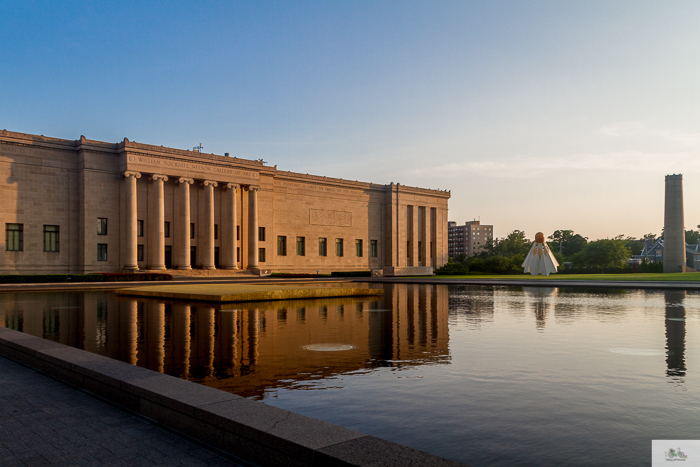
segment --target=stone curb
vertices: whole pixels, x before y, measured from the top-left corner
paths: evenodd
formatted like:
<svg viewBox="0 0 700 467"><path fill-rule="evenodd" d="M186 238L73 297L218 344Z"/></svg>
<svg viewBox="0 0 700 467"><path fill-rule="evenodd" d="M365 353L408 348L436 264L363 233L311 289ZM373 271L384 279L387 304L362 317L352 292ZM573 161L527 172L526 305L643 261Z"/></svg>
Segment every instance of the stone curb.
<svg viewBox="0 0 700 467"><path fill-rule="evenodd" d="M426 278L364 278L355 282L376 283L428 284L435 285L467 285L490 286L556 287L609 288L674 289L695 290L700 289L700 281L689 282L685 281L607 281L585 280L539 279L464 279L448 278L444 279Z"/></svg>
<svg viewBox="0 0 700 467"><path fill-rule="evenodd" d="M391 442L195 383L5 328L0 326L0 353L6 356L58 379L62 380L223 451L258 465L317 466L457 466L461 464Z"/></svg>

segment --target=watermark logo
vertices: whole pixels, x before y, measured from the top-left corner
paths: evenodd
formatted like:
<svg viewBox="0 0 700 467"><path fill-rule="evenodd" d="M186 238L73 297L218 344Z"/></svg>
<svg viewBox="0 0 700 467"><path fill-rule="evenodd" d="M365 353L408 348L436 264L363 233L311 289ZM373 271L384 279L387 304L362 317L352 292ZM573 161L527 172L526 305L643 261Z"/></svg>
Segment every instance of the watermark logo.
<svg viewBox="0 0 700 467"><path fill-rule="evenodd" d="M700 465L700 440L652 440L652 467L667 466L669 462L685 462L684 465L691 466Z"/></svg>
<svg viewBox="0 0 700 467"><path fill-rule="evenodd" d="M688 456L684 453L682 451L680 447L676 449L672 448L665 452L666 459L669 460L675 460L684 461L686 460Z"/></svg>

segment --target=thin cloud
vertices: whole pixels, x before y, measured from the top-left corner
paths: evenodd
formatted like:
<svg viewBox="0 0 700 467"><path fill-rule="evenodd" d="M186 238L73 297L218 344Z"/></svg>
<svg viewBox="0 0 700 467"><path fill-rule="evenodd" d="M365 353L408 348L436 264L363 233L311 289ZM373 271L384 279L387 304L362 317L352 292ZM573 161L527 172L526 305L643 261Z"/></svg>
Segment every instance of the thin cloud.
<svg viewBox="0 0 700 467"><path fill-rule="evenodd" d="M657 173L666 173L675 169L684 172L700 171L700 159L696 152L660 153L644 153L633 151L616 153L591 154L563 157L518 157L497 161L467 161L409 170L403 173L414 175L430 175L443 178L454 178L469 175L512 179L533 178L559 171L578 170L600 171L620 171L630 173L648 172Z"/></svg>

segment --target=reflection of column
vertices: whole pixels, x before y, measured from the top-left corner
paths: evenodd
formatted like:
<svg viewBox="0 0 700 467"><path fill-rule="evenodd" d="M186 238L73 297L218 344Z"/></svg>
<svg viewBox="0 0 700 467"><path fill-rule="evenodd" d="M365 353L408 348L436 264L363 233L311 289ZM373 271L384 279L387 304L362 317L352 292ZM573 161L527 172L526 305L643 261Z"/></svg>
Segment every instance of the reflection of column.
<svg viewBox="0 0 700 467"><path fill-rule="evenodd" d="M197 309L198 331L198 354L199 360L198 364L202 369L206 369L207 376L213 375L214 371L214 350L215 328L215 309L210 306L202 306Z"/></svg>
<svg viewBox="0 0 700 467"><path fill-rule="evenodd" d="M153 187L153 221L156 225L149 225L152 237L153 250L150 269L155 270L165 270L165 248L164 225L164 182L169 179L166 175L152 175Z"/></svg>
<svg viewBox="0 0 700 467"><path fill-rule="evenodd" d="M190 347L190 306L177 303L173 306L172 339L173 355L174 365L176 369L176 373L182 376L187 376L189 373Z"/></svg>
<svg viewBox="0 0 700 467"><path fill-rule="evenodd" d="M106 331L106 351L104 355L113 359L119 359L120 333L120 304L111 301L107 312L105 329Z"/></svg>
<svg viewBox="0 0 700 467"><path fill-rule="evenodd" d="M136 180L142 176L139 172L124 172L125 182L125 223L124 221L125 245L124 262L123 269L126 271L134 271L138 270L137 255L137 193Z"/></svg>
<svg viewBox="0 0 700 467"><path fill-rule="evenodd" d="M164 315L165 309L165 303L153 300L147 302L148 309L147 316L147 331L146 336L147 342L146 346L147 354L148 368L162 373L164 370L164 355L165 333Z"/></svg>
<svg viewBox="0 0 700 467"><path fill-rule="evenodd" d="M415 312L417 307L415 295L416 289L414 285L408 285L407 288L406 311L407 311L406 318L406 330L407 332L406 339L409 349L415 345L416 325L417 318Z"/></svg>
<svg viewBox="0 0 700 467"><path fill-rule="evenodd" d="M82 348L85 350L93 353L97 353L98 347L98 325L97 320L98 306L103 303L97 301L95 295L81 295L79 298L80 306L79 310L82 316L82 335L84 340Z"/></svg>
<svg viewBox="0 0 700 467"><path fill-rule="evenodd" d="M180 200L179 211L179 217L180 223L178 229L178 254L177 259L178 265L178 269L187 270L191 270L190 257L190 225L191 221L190 208L190 186L194 181L190 178L179 178L178 183L180 184L179 193Z"/></svg>
<svg viewBox="0 0 700 467"><path fill-rule="evenodd" d="M685 347L685 309L683 304L686 294L685 290L665 290L664 293L666 303L665 314L666 319L665 323L666 331L667 369L666 373L668 377L681 377L685 376L686 371L684 355Z"/></svg>
<svg viewBox="0 0 700 467"><path fill-rule="evenodd" d="M247 338L248 336L247 361L248 365L252 368L257 363L258 349L257 350L258 342L258 310L253 308L247 310L248 326Z"/></svg>
<svg viewBox="0 0 700 467"><path fill-rule="evenodd" d="M228 310L219 312L220 324L220 342L221 348L219 353L221 357L221 363L224 368L235 368L237 363L237 337L236 332L237 328L236 324L238 317L238 310Z"/></svg>
<svg viewBox="0 0 700 467"><path fill-rule="evenodd" d="M236 191L240 186L234 183L229 183L226 185L227 191L226 222L227 222L226 228L223 231L223 243L225 247L226 256L225 263L225 269L238 269L236 258L236 223L237 219L236 206L236 201L235 197Z"/></svg>
<svg viewBox="0 0 700 467"><path fill-rule="evenodd" d="M258 266L258 235L259 225L257 199L257 195L260 188L257 186L248 186L249 194L249 238L248 242L249 248L249 252L248 269L256 269Z"/></svg>
<svg viewBox="0 0 700 467"><path fill-rule="evenodd" d="M137 326L138 304L136 299L127 298L120 301L121 334L120 335L122 353L119 359L133 365L137 365L137 343L138 333Z"/></svg>
<svg viewBox="0 0 700 467"><path fill-rule="evenodd" d="M215 225L214 214L214 187L218 186L218 182L207 180L205 180L202 184L205 190L204 207L204 222L203 269L215 269L214 258L215 241L214 236Z"/></svg>

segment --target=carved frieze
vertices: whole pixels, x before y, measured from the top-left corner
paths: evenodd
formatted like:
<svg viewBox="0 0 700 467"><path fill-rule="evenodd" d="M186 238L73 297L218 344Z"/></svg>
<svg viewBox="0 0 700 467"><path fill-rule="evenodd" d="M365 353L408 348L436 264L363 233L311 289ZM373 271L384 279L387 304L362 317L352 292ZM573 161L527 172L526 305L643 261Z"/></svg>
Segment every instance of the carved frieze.
<svg viewBox="0 0 700 467"><path fill-rule="evenodd" d="M333 226L348 227L352 227L352 213L347 211L338 211L328 210L310 209L310 219L309 224L314 225Z"/></svg>

